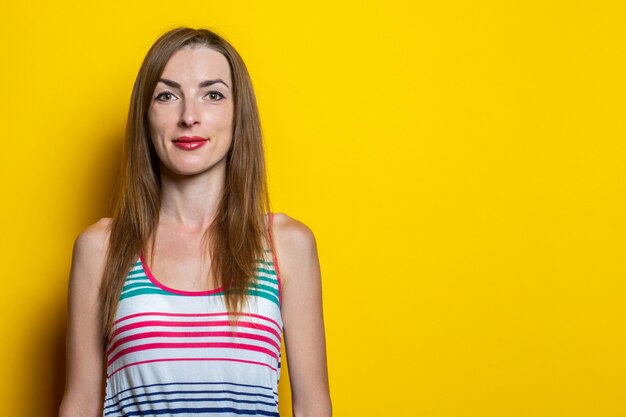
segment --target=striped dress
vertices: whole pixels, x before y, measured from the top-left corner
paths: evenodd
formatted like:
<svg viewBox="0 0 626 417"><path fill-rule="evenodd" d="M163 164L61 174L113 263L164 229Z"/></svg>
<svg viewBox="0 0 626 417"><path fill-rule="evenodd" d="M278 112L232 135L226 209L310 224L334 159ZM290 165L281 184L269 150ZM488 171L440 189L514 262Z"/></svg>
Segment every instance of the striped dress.
<svg viewBox="0 0 626 417"><path fill-rule="evenodd" d="M278 416L278 384L281 362L282 322L280 311L280 283L274 256L267 249L265 259L257 261L256 279L248 289L248 299L234 327L229 322L222 289L199 292L181 291L166 287L154 277L141 256L127 275L120 299L117 317L106 353L107 363L106 390L103 415L108 417L129 416L238 416L243 415Z"/></svg>

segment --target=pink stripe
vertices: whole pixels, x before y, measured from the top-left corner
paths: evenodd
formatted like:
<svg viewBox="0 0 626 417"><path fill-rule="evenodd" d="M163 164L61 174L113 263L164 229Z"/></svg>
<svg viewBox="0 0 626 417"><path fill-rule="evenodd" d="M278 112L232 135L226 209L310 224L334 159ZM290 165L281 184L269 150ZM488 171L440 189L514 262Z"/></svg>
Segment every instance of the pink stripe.
<svg viewBox="0 0 626 417"><path fill-rule="evenodd" d="M173 322L171 321L152 320L148 321L137 322L123 326L115 330L112 335L112 338L123 332L143 327L153 326L174 327L228 327L231 325L230 321L225 320L213 321L177 321ZM243 327L266 331L273 334L278 340L282 340L280 334L274 329L265 325L247 322L239 321L236 327Z"/></svg>
<svg viewBox="0 0 626 417"><path fill-rule="evenodd" d="M158 337L177 337L181 338L204 337L229 337L256 340L270 344L275 347L277 351L280 351L280 347L276 341L268 337L249 333L225 331L219 332L154 332L138 333L119 339L111 346L107 352L107 356L110 356L115 349L122 344L137 340Z"/></svg>
<svg viewBox="0 0 626 417"><path fill-rule="evenodd" d="M272 253L272 257L278 283L279 303L282 307L282 293L281 289L282 287L281 282L280 271L277 259L275 248L273 242L273 227L274 213L270 213L270 226L268 235L269 239L270 246Z"/></svg>
<svg viewBox="0 0 626 417"><path fill-rule="evenodd" d="M281 326L275 321L268 317L256 314L248 313L229 313L225 312L219 313L176 313L154 312L143 312L126 316L119 319L115 321L115 324L132 318L151 315L155 316L174 317L204 317L227 316L231 315L249 317L258 318L272 323L278 328L276 329L281 329Z"/></svg>
<svg viewBox="0 0 626 417"><path fill-rule="evenodd" d="M179 290L166 286L158 281L154 276L148 266L143 257L143 254L140 254L140 259L141 265L146 275L152 283L165 291L180 295L193 296L198 296L211 295L216 294L222 291L222 287L217 288L212 290L200 291L191 291Z"/></svg>
<svg viewBox="0 0 626 417"><path fill-rule="evenodd" d="M268 364L260 362L254 361L236 359L228 358L169 358L165 359L157 359L134 362L123 366L107 376L109 378L124 369L133 366L150 363L159 362L186 361L220 361L237 362L258 365L265 366L277 372L277 369Z"/></svg>
<svg viewBox="0 0 626 417"><path fill-rule="evenodd" d="M205 342L201 343L154 343L130 347L120 351L112 358L107 363L109 366L121 357L128 354L145 350L158 349L183 349L206 348L213 348L238 349L258 352L266 354L278 361L278 355L269 349L257 346L239 343L213 342Z"/></svg>

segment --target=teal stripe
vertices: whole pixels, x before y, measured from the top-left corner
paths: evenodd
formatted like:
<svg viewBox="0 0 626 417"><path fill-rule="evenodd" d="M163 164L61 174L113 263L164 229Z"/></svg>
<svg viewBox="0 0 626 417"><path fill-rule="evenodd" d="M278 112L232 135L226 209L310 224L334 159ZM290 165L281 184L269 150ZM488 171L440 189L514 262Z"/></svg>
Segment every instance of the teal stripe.
<svg viewBox="0 0 626 417"><path fill-rule="evenodd" d="M143 275L142 276L132 277L127 277L125 281L126 283L147 282L145 283L151 282L147 276ZM264 281L271 284L278 286L278 282L277 279L270 278L268 277L260 276L256 275L255 279L260 281Z"/></svg>
<svg viewBox="0 0 626 417"><path fill-rule="evenodd" d="M259 280L268 282L273 284L277 286L278 286L278 281L275 279L270 278L266 277L256 276L256 279Z"/></svg>
<svg viewBox="0 0 626 417"><path fill-rule="evenodd" d="M259 295L264 294L265 294L266 297L264 297L270 299L273 301L280 298L274 293L269 292L264 290L258 290L256 291Z"/></svg>
<svg viewBox="0 0 626 417"><path fill-rule="evenodd" d="M149 281L149 279L147 276L143 275L139 276L133 277L128 277L126 278L126 282L134 282L143 280L144 281Z"/></svg>
<svg viewBox="0 0 626 417"><path fill-rule="evenodd" d="M178 296L184 296L172 293L171 293L156 287L149 288L143 288L132 290L121 294L120 300L122 300L142 295L155 295ZM247 294L250 296L255 296L263 298L268 300L280 307L279 298L267 292L252 289L248 289ZM209 295L212 296L223 296L223 292L220 292Z"/></svg>
<svg viewBox="0 0 626 417"><path fill-rule="evenodd" d="M170 293L165 291L158 288L146 288L142 289L134 290L123 294L120 296L120 300L122 300L136 296L143 295L155 294L162 295L169 295L176 296L176 294Z"/></svg>
<svg viewBox="0 0 626 417"><path fill-rule="evenodd" d="M268 269L262 268L257 268L256 271L261 273L265 273L271 275L276 275L275 270L271 269L272 270Z"/></svg>
<svg viewBox="0 0 626 417"><path fill-rule="evenodd" d="M265 292L258 291L248 290L247 294L252 296L256 296L267 299L268 300L274 303L280 308L280 304L278 298L273 296L272 295Z"/></svg>
<svg viewBox="0 0 626 417"><path fill-rule="evenodd" d="M143 287L147 287L158 288L152 282L148 281L149 282L139 283L135 283L124 285L122 292L123 291L131 290L133 289Z"/></svg>
<svg viewBox="0 0 626 417"><path fill-rule="evenodd" d="M125 284L122 291L130 290L136 288L149 286L150 287L158 288L150 281L145 277L139 282L133 282ZM278 296L278 288L270 286L261 284L257 282L249 285L249 288L264 290L271 292L277 296ZM277 281L262 277L257 277L257 280L267 281L273 284L277 284ZM133 281L139 281L137 278ZM127 282L132 280L128 279L127 278Z"/></svg>
<svg viewBox="0 0 626 417"><path fill-rule="evenodd" d="M262 285L257 283L249 286L248 287L249 289L254 290L254 289L259 290L263 290L271 293L277 297L278 297L278 290L275 288L266 285Z"/></svg>
<svg viewBox="0 0 626 417"><path fill-rule="evenodd" d="M128 283L124 285L122 291L130 290L141 287L150 287L159 288L150 281L145 279L140 282L136 282ZM278 291L277 287L268 286L268 285L261 284L257 282L258 283L253 283L248 286L248 288L263 290L268 291L278 296ZM276 281L268 279L264 279L260 277L256 279L269 281L271 283L276 284Z"/></svg>

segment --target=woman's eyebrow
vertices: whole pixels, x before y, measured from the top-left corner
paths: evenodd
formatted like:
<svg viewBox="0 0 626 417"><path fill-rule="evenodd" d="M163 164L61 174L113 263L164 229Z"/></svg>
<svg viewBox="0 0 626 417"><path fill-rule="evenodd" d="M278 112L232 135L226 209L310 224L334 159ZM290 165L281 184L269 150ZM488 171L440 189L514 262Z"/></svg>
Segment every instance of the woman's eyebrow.
<svg viewBox="0 0 626 417"><path fill-rule="evenodd" d="M161 82L173 88L181 89L181 85L178 83L174 81L167 79L162 78L158 80Z"/></svg>
<svg viewBox="0 0 626 417"><path fill-rule="evenodd" d="M207 80L203 81L199 84L200 89L201 88L213 85L213 84L220 83L224 84L226 87L230 88L223 80L218 78L218 79Z"/></svg>
<svg viewBox="0 0 626 417"><path fill-rule="evenodd" d="M220 83L224 84L226 87L231 88L221 79L220 78L216 79L206 80L199 83L199 87L202 88L213 85L213 84ZM159 81L173 88L181 89L181 85L175 81L163 78L162 77Z"/></svg>

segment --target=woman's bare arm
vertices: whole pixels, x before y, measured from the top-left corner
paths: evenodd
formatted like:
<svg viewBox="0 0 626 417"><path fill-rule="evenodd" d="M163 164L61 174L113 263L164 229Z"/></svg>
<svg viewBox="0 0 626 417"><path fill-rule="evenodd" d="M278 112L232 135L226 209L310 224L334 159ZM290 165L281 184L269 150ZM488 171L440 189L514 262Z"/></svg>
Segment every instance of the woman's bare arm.
<svg viewBox="0 0 626 417"><path fill-rule="evenodd" d="M76 240L74 247L68 294L67 378L65 392L59 411L59 417L93 417L102 415L103 403L102 393L104 367L103 360L103 345L100 309L101 303L99 293L107 247L110 219L102 219L81 233Z"/></svg>
<svg viewBox="0 0 626 417"><path fill-rule="evenodd" d="M315 239L310 229L303 224L283 214L276 214L274 220L273 228L276 252L282 285L282 310L289 375L291 383L293 412L294 417L327 417L332 415L331 402L329 392L322 304L320 270Z"/></svg>

